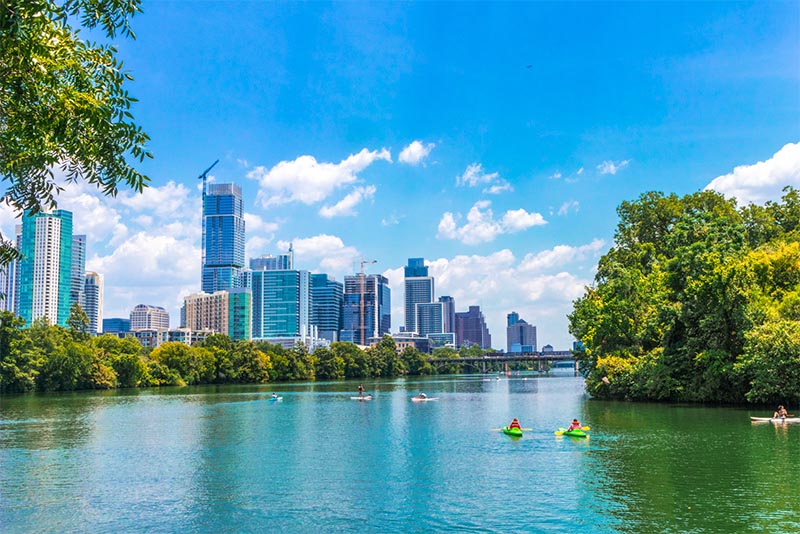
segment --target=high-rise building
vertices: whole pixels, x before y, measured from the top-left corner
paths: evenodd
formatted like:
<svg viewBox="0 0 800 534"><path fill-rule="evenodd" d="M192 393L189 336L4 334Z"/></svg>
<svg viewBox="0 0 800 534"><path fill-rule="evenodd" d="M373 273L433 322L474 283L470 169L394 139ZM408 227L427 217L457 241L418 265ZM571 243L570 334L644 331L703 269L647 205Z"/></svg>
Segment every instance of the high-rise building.
<svg viewBox="0 0 800 534"><path fill-rule="evenodd" d="M339 340L339 333L342 328L343 290L343 284L327 274L311 274L311 295L312 307L311 324L316 327L318 337L334 342Z"/></svg>
<svg viewBox="0 0 800 534"><path fill-rule="evenodd" d="M202 274L201 290L206 293L213 293L217 291L244 287L242 273L245 263L245 221L243 215L243 204L241 187L235 184L206 184L204 179L203 188Z"/></svg>
<svg viewBox="0 0 800 534"><path fill-rule="evenodd" d="M427 336L430 334L438 334L444 332L444 313L443 315L444 305L442 302L432 302L428 303L416 303L416 317L417 333L421 336Z"/></svg>
<svg viewBox="0 0 800 534"><path fill-rule="evenodd" d="M131 323L129 318L104 318L102 321L102 333L123 333L131 331Z"/></svg>
<svg viewBox="0 0 800 534"><path fill-rule="evenodd" d="M263 255L259 257L250 259L249 265L252 270L293 270L293 249L291 243L287 254L281 254L276 256L268 255Z"/></svg>
<svg viewBox="0 0 800 534"><path fill-rule="evenodd" d="M169 313L162 307L142 304L138 304L131 312L130 317L130 331L147 330L169 330Z"/></svg>
<svg viewBox="0 0 800 534"><path fill-rule="evenodd" d="M17 313L30 324L34 320L44 317L52 324L66 326L71 304L70 296L71 286L73 237L72 230L72 213L64 210L56 210L49 213L24 214L22 220L22 229L19 249L22 256L18 263L18 278Z"/></svg>
<svg viewBox="0 0 800 534"><path fill-rule="evenodd" d="M458 346L471 346L475 344L484 349L491 348L491 338L482 313L479 306L469 306L468 312L456 312L456 339Z"/></svg>
<svg viewBox="0 0 800 534"><path fill-rule="evenodd" d="M507 333L507 349L508 353L531 353L536 351L537 342L536 335L536 327L527 323L525 320L520 318L516 311L507 315L508 320Z"/></svg>
<svg viewBox="0 0 800 534"><path fill-rule="evenodd" d="M434 296L434 281L433 277L428 276L428 267L424 266L424 258L408 258L408 265L404 268L405 278L405 332L419 332L416 321L416 304L421 303L429 303L433 302Z"/></svg>
<svg viewBox="0 0 800 534"><path fill-rule="evenodd" d="M340 337L340 341L348 341L365 346L370 338L379 337L389 333L391 328L391 292L386 277L379 275L365 275L359 274L345 277L345 288L343 314L343 327Z"/></svg>
<svg viewBox="0 0 800 534"><path fill-rule="evenodd" d="M251 300L250 291L244 288L218 291L210 294L202 292L190 295L184 298L183 315L185 329L189 331L211 331L215 333L226 334L234 340L250 340L251 310Z"/></svg>
<svg viewBox="0 0 800 534"><path fill-rule="evenodd" d="M84 298L85 272L86 248L86 235L74 235L72 239L72 262L70 292L70 305L78 303L86 312Z"/></svg>
<svg viewBox="0 0 800 534"><path fill-rule="evenodd" d="M454 298L450 296L442 296L437 300L442 303L443 327L443 333L455 333L455 305Z"/></svg>
<svg viewBox="0 0 800 534"><path fill-rule="evenodd" d="M16 274L17 261L11 261L10 263L4 266L0 266L0 311L14 311L14 306L16 290Z"/></svg>
<svg viewBox="0 0 800 534"><path fill-rule="evenodd" d="M86 272L85 275L83 294L83 303L82 307L89 318L89 330L94 334L101 333L103 322L103 302L104 282L103 275L92 272Z"/></svg>
<svg viewBox="0 0 800 534"><path fill-rule="evenodd" d="M252 270L252 335L254 339L285 338L294 338L305 339L311 336L311 290L310 275L308 271L292 270Z"/></svg>

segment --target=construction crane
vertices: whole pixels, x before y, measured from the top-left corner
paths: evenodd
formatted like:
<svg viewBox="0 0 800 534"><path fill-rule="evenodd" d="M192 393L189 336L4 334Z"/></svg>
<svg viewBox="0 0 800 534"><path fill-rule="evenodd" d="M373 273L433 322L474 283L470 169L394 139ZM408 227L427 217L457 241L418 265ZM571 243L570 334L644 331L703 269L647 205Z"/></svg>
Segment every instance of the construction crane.
<svg viewBox="0 0 800 534"><path fill-rule="evenodd" d="M202 173L198 176L198 179L202 179L203 181L203 196L205 196L206 192L206 181L208 173L216 166L219 161L218 159Z"/></svg>
<svg viewBox="0 0 800 534"><path fill-rule="evenodd" d="M373 264L377 263L377 260L365 260L362 256L360 264L360 321L361 343L362 346L366 345L365 316L364 318L365 298L365 279L364 266L367 264ZM377 306L377 285L376 287L376 308Z"/></svg>
<svg viewBox="0 0 800 534"><path fill-rule="evenodd" d="M212 170L211 169L219 162L218 158L212 165L207 168L204 172L199 175L198 179L202 179L203 182L202 187L202 204L201 208L204 215L205 211L206 183L208 173ZM201 247L201 264L205 267L206 259L206 222L204 216L202 222Z"/></svg>

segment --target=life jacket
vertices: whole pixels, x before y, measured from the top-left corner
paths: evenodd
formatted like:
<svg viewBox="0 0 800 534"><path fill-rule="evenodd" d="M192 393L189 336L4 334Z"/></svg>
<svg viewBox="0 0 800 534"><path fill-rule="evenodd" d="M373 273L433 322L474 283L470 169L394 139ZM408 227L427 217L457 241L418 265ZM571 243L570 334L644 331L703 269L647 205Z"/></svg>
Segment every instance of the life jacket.
<svg viewBox="0 0 800 534"><path fill-rule="evenodd" d="M517 420L513 420L509 426L509 428L522 428Z"/></svg>

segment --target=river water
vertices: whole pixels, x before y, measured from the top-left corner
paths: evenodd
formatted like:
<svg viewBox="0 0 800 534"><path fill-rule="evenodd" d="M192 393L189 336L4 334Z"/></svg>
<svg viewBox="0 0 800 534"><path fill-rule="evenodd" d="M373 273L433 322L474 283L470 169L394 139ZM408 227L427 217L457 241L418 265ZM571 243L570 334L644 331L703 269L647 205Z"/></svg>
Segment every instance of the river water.
<svg viewBox="0 0 800 534"><path fill-rule="evenodd" d="M30 532L565 532L800 532L800 425L751 424L747 409L599 402L585 397L582 380L568 375L503 377L472 375L364 382L365 389L376 396L369 402L354 401L357 382L304 383L261 386L200 387L0 397L0 532ZM592 427L588 440L553 435L575 417ZM516 440L494 430L515 417L532 429ZM415 404L409 398L421 390L439 400ZM274 390L284 397L279 403L267 400Z"/></svg>

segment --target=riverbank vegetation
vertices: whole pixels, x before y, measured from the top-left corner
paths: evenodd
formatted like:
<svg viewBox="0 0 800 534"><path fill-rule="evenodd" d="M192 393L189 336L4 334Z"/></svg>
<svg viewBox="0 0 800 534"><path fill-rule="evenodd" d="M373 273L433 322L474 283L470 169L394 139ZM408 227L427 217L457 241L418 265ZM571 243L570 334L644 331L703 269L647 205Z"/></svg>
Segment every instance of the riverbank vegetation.
<svg viewBox="0 0 800 534"><path fill-rule="evenodd" d="M122 338L109 334L93 337L87 333L88 319L81 308L74 306L68 322L69 328L50 325L40 319L26 329L22 319L8 312L0 312L0 393L19 393L31 391L61 391L179 385L351 379L462 372L463 367L455 364L432 366L426 356L410 346L398 354L394 340L386 335L377 346L363 350L352 343L337 342L310 353L302 343L288 349L265 342L233 341L226 335L216 334L193 346L171 341L153 349L144 347L132 336ZM473 357L484 354L478 346L460 349L437 349L433 356L438 358Z"/></svg>
<svg viewBox="0 0 800 534"><path fill-rule="evenodd" d="M587 375L586 388L593 397L612 399L735 403L752 402L790 403L800 401L800 192L787 186L781 201L737 208L736 201L709 190L682 197L651 192L632 202L623 202L618 209L619 219L613 247L600 259L594 285L576 302L569 318L571 332L583 347L577 355Z"/></svg>

